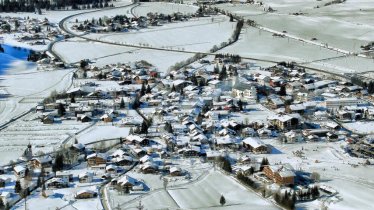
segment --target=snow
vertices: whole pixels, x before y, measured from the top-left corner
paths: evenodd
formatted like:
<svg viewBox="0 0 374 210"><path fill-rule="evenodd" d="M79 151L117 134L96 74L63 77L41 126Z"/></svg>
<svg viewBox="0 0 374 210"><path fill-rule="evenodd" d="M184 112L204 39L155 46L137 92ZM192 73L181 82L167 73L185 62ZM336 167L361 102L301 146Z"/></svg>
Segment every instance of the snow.
<svg viewBox="0 0 374 210"><path fill-rule="evenodd" d="M153 50L145 49L141 49L130 47L115 46L106 44L87 42L77 42L70 41L66 42L59 42L54 46L54 50L62 57L65 62L69 63L73 63L78 62L83 59L89 59L93 61L98 66L104 66L110 64L121 62L121 63L134 62L142 60L146 60L147 61L156 67L162 72L167 72L167 70L177 62L185 61L187 59L193 56L193 54L182 53L162 51ZM81 51L76 49L84 49L84 53Z"/></svg>
<svg viewBox="0 0 374 210"><path fill-rule="evenodd" d="M136 31L117 33L100 34L92 33L86 36L91 38L110 42L137 45L141 44L153 47L182 50L207 52L215 45L219 46L223 42L227 42L231 36L236 23L230 22L227 16L220 15L204 18L194 18L184 22L172 23L166 24L162 26L150 27ZM199 36L199 40L195 38Z"/></svg>
<svg viewBox="0 0 374 210"><path fill-rule="evenodd" d="M120 127L105 125L101 125L103 126L94 126L88 129L77 136L78 142L84 144L90 143L98 141L105 139L111 139L118 138L122 137L122 138L126 137L129 133L130 128L128 127Z"/></svg>
<svg viewBox="0 0 374 210"><path fill-rule="evenodd" d="M249 206L254 209L278 209L266 200L261 199L261 197L243 187L243 186L235 181L230 177L228 177L217 171L212 171L201 181L185 187L183 188L169 189L168 191L180 208L189 209L197 208L198 209L208 209L215 208L220 206L219 201L220 196L224 195L226 202L224 209L248 209Z"/></svg>
<svg viewBox="0 0 374 210"><path fill-rule="evenodd" d="M359 122L345 123L343 125L344 127L349 130L359 134L373 134L374 128L374 122L361 122L357 121Z"/></svg>

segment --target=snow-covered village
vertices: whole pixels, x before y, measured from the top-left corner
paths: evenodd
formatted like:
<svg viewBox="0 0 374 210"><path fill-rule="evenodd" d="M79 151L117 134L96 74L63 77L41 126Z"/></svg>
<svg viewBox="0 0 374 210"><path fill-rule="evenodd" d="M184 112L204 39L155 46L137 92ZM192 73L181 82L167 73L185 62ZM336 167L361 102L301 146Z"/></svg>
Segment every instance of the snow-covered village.
<svg viewBox="0 0 374 210"><path fill-rule="evenodd" d="M374 187L374 0L172 0L168 1L128 0L0 0L0 209L24 210L74 210L181 209L270 210L274 209L337 210L373 210Z"/></svg>

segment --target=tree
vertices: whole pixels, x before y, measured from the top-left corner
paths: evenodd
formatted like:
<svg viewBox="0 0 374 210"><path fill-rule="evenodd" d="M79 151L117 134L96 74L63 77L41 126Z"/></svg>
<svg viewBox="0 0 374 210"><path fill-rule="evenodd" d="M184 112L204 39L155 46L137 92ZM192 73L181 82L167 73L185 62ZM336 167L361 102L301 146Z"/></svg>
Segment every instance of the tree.
<svg viewBox="0 0 374 210"><path fill-rule="evenodd" d="M120 107L121 109L125 108L125 103L123 98L122 96L120 103Z"/></svg>
<svg viewBox="0 0 374 210"><path fill-rule="evenodd" d="M80 62L80 66L82 69L86 68L86 67L88 64L89 63L85 60L81 60Z"/></svg>
<svg viewBox="0 0 374 210"><path fill-rule="evenodd" d="M15 193L20 193L22 190L21 184L19 180L17 180L15 184L15 188L14 189Z"/></svg>
<svg viewBox="0 0 374 210"><path fill-rule="evenodd" d="M230 22L234 22L234 18L232 14L230 14Z"/></svg>
<svg viewBox="0 0 374 210"><path fill-rule="evenodd" d="M176 91L176 89L173 83L171 91L174 92Z"/></svg>
<svg viewBox="0 0 374 210"><path fill-rule="evenodd" d="M243 103L239 98L239 101L237 103L240 111L243 111Z"/></svg>
<svg viewBox="0 0 374 210"><path fill-rule="evenodd" d="M286 95L286 89L285 85L282 85L280 88L279 95L284 96Z"/></svg>
<svg viewBox="0 0 374 210"><path fill-rule="evenodd" d="M147 85L146 93L149 94L151 93L151 89L149 85Z"/></svg>
<svg viewBox="0 0 374 210"><path fill-rule="evenodd" d="M63 169L64 163L63 164L64 158L64 156L60 153L59 152L56 156L55 161L52 167L54 172L58 171Z"/></svg>
<svg viewBox="0 0 374 210"><path fill-rule="evenodd" d="M147 134L148 132L148 126L146 121L144 119L141 126L141 133L143 133Z"/></svg>
<svg viewBox="0 0 374 210"><path fill-rule="evenodd" d="M223 65L223 66L220 73L219 74L219 80L223 80L227 78L227 70L225 65Z"/></svg>
<svg viewBox="0 0 374 210"><path fill-rule="evenodd" d="M222 195L221 194L220 201L221 206L225 205L226 201L224 196Z"/></svg>
<svg viewBox="0 0 374 210"><path fill-rule="evenodd" d="M165 131L167 131L169 133L173 133L173 129L171 124L168 122L166 122L164 127Z"/></svg>
<svg viewBox="0 0 374 210"><path fill-rule="evenodd" d="M224 158L222 164L222 169L227 172L230 173L232 173L232 167L230 161L226 158Z"/></svg>
<svg viewBox="0 0 374 210"><path fill-rule="evenodd" d="M66 111L64 105L60 103L58 106L58 115L61 116L65 115Z"/></svg>
<svg viewBox="0 0 374 210"><path fill-rule="evenodd" d="M142 83L142 86L140 91L140 95L143 96L145 95L146 87L145 88L145 83Z"/></svg>
<svg viewBox="0 0 374 210"><path fill-rule="evenodd" d="M267 158L265 156L262 160L260 168L261 172L262 171L265 165L269 165L269 162Z"/></svg>
<svg viewBox="0 0 374 210"><path fill-rule="evenodd" d="M218 65L219 64L215 65L214 70L215 75L216 74L219 74L219 69Z"/></svg>
<svg viewBox="0 0 374 210"><path fill-rule="evenodd" d="M75 97L74 94L71 96L71 103L76 103Z"/></svg>

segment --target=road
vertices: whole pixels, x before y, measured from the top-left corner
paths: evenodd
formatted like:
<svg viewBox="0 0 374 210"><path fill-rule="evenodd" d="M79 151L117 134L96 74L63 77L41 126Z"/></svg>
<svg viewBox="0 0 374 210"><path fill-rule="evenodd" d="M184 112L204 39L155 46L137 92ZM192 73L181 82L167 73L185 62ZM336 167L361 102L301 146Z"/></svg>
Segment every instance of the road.
<svg viewBox="0 0 374 210"><path fill-rule="evenodd" d="M181 50L175 49L167 49L158 47L144 46L112 42L110 41L101 40L85 37L86 34L81 35L74 32L70 30L67 26L66 22L71 19L80 15L85 14L96 12L101 10L96 10L94 11L90 11L84 12L77 14L71 15L64 18L59 22L59 26L62 31L68 34L73 37L78 37L87 41L94 42L111 45L129 47L139 49L145 49L159 51L173 52L175 53L194 54L192 55L200 54L206 56L219 54L219 52L214 53L198 51ZM316 68L310 67L303 63L299 63L301 64L296 64L296 66L310 70L339 77L343 79L350 79L350 77L344 75L339 73L334 73L320 68ZM242 59L276 64L282 61L278 60L262 59L253 57L242 56ZM111 10L120 8L124 8L131 7L131 13L134 17L134 9L141 4L137 4L133 3L128 5L112 8L107 8L104 10ZM63 61L63 59L54 51L53 47L56 42L53 42L49 47L50 52L58 58ZM270 30L272 29L267 29Z"/></svg>

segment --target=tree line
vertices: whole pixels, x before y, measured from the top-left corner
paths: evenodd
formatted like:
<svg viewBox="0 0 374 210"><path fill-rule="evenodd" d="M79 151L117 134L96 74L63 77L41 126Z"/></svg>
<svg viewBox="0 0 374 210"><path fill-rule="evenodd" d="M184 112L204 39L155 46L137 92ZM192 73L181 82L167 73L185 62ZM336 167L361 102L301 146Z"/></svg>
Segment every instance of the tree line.
<svg viewBox="0 0 374 210"><path fill-rule="evenodd" d="M14 1L10 0L5 0L0 3L0 12L37 12L41 15L41 9L52 10L81 9L100 8L109 7L113 7L113 4L109 5L109 0L57 0L53 3L49 0L18 0Z"/></svg>
<svg viewBox="0 0 374 210"><path fill-rule="evenodd" d="M360 86L365 89L367 89L367 90L369 94L373 94L374 92L374 82L373 80L369 81L363 79L363 78L355 76L352 76L351 78L351 82L356 85Z"/></svg>

